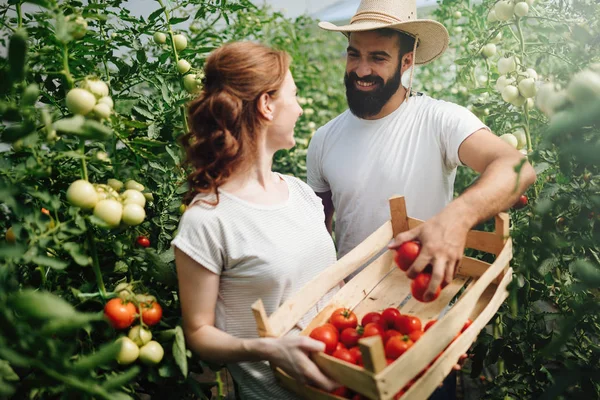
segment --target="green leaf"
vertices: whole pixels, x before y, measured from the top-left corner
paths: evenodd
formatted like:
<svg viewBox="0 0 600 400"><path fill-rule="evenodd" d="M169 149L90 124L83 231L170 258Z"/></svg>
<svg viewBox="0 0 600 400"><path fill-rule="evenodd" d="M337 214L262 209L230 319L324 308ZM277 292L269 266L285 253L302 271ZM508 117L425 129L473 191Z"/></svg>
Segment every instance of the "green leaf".
<svg viewBox="0 0 600 400"><path fill-rule="evenodd" d="M8 57L10 69L10 77L13 82L19 82L23 80L25 75L25 68L27 49L27 32L23 29L17 29L10 39L8 53Z"/></svg>
<svg viewBox="0 0 600 400"><path fill-rule="evenodd" d="M166 7L161 7L150 14L148 18L148 21L151 22L155 20L164 12L165 8Z"/></svg>
<svg viewBox="0 0 600 400"><path fill-rule="evenodd" d="M129 269L128 265L123 261L120 260L116 262L114 267L113 272L118 273L127 273Z"/></svg>
<svg viewBox="0 0 600 400"><path fill-rule="evenodd" d="M138 106L134 106L133 109L135 111L139 114L145 117L150 120L154 120L154 115L150 112L149 111Z"/></svg>
<svg viewBox="0 0 600 400"><path fill-rule="evenodd" d="M44 325L41 329L40 333L44 335L56 335L71 334L75 331L86 328L94 321L103 321L104 317L103 313L78 313L67 318L59 318L53 319Z"/></svg>
<svg viewBox="0 0 600 400"><path fill-rule="evenodd" d="M23 317L43 320L47 320L55 318L68 318L76 315L76 311L73 306L61 298L51 293L42 291L35 291L30 289L26 289L11 296L9 302L12 306L14 311Z"/></svg>
<svg viewBox="0 0 600 400"><path fill-rule="evenodd" d="M44 255L38 255L32 258L32 262L37 264L49 267L56 270L61 270L67 267L69 264L66 262L57 258Z"/></svg>
<svg viewBox="0 0 600 400"><path fill-rule="evenodd" d="M465 65L471 62L471 58L461 58L456 60L453 62L457 65Z"/></svg>
<svg viewBox="0 0 600 400"><path fill-rule="evenodd" d="M600 268L588 261L584 260L577 260L569 265L570 272L582 282L582 284L589 288L596 288L600 287Z"/></svg>
<svg viewBox="0 0 600 400"><path fill-rule="evenodd" d="M129 369L123 373L119 374L115 376L109 376L106 380L101 386L106 390L111 390L118 389L127 384L131 381L140 373L141 369L139 366L134 366Z"/></svg>
<svg viewBox="0 0 600 400"><path fill-rule="evenodd" d="M81 245L77 243L73 242L68 242L63 245L63 249L65 249L77 264L81 266L87 266L92 264L92 260L85 252Z"/></svg>
<svg viewBox="0 0 600 400"><path fill-rule="evenodd" d="M56 6L56 2L55 1L47 0L24 0L23 3L28 3L35 4L42 7L47 9L51 9L55 7Z"/></svg>
<svg viewBox="0 0 600 400"><path fill-rule="evenodd" d="M189 15L185 17L181 17L171 18L170 20L170 24L173 25L181 23L187 21L190 17L190 15Z"/></svg>
<svg viewBox="0 0 600 400"><path fill-rule="evenodd" d="M175 326L175 338L173 342L173 346L172 350L173 356L182 373L183 377L187 377L188 373L188 364L186 354L185 337L182 328L179 326Z"/></svg>
<svg viewBox="0 0 600 400"><path fill-rule="evenodd" d="M75 134L77 135L82 133L82 129L85 122L85 117L80 115L76 115L69 118L65 118L54 122L54 129L60 132L68 134Z"/></svg>
<svg viewBox="0 0 600 400"><path fill-rule="evenodd" d="M98 367L113 362L120 351L122 346L121 341L118 340L104 345L98 350L92 354L81 357L73 364L73 368L83 372L93 370Z"/></svg>
<svg viewBox="0 0 600 400"><path fill-rule="evenodd" d="M19 381L19 377L14 371L10 365L10 363L4 360L0 360L0 378L7 381Z"/></svg>
<svg viewBox="0 0 600 400"><path fill-rule="evenodd" d="M23 244L18 243L12 244L2 241L0 241L0 259L7 259L18 258L22 257L25 252L27 247Z"/></svg>

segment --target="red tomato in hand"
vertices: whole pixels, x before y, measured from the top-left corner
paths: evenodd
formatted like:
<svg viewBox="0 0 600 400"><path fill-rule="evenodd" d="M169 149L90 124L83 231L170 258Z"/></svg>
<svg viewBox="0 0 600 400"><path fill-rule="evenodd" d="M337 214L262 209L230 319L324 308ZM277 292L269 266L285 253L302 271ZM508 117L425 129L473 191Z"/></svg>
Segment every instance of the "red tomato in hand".
<svg viewBox="0 0 600 400"><path fill-rule="evenodd" d="M351 354L355 357L356 361L356 365L362 366L363 365L362 354L359 347L357 346L356 346L349 349L348 349Z"/></svg>
<svg viewBox="0 0 600 400"><path fill-rule="evenodd" d="M418 256L421 250L421 246L419 242L414 241L410 241L404 243L397 249L395 257L395 261L399 268L404 271L407 271Z"/></svg>
<svg viewBox="0 0 600 400"><path fill-rule="evenodd" d="M422 330L422 327L420 319L418 317L409 315L401 315L397 322L395 326L395 330L399 331L402 335L408 335L414 331L418 331Z"/></svg>
<svg viewBox="0 0 600 400"><path fill-rule="evenodd" d="M117 329L124 329L129 327L133 322L137 313L137 310L134 304L130 302L125 303L121 298L113 298L107 302L104 308L104 313L109 320L112 326Z"/></svg>
<svg viewBox="0 0 600 400"><path fill-rule="evenodd" d="M355 365L357 361L355 356L348 350L344 348L335 351L332 355L334 357L350 363Z"/></svg>
<svg viewBox="0 0 600 400"><path fill-rule="evenodd" d="M433 320L428 321L423 330L424 330L425 333L429 328L435 324L437 320L435 319L431 319Z"/></svg>
<svg viewBox="0 0 600 400"><path fill-rule="evenodd" d="M377 312L370 312L366 314L362 317L361 324L364 328L367 324L372 323L376 323L384 327L384 322L381 314Z"/></svg>
<svg viewBox="0 0 600 400"><path fill-rule="evenodd" d="M338 342L338 334L337 330L328 325L325 325L314 328L310 334L310 337L321 342L325 343L325 353L331 355L336 349Z"/></svg>
<svg viewBox="0 0 600 400"><path fill-rule="evenodd" d="M357 316L349 309L341 308L334 311L331 316L329 320L330 323L337 328L338 331L340 332L346 328L356 328L358 324Z"/></svg>
<svg viewBox="0 0 600 400"><path fill-rule="evenodd" d="M431 274L427 273L419 273L415 279L411 283L411 293L413 297L417 300L421 302L430 302L438 298L441 292L441 287L438 286L432 299L425 300L424 296L427 289L429 285L431 278Z"/></svg>
<svg viewBox="0 0 600 400"><path fill-rule="evenodd" d="M400 311L396 308L391 307L386 309L381 313L381 315L383 320L384 328L388 329L393 327L396 321L400 316L401 315Z"/></svg>
<svg viewBox="0 0 600 400"><path fill-rule="evenodd" d="M394 360L401 356L405 352L414 344L407 336L394 336L389 340L385 346L385 352L386 358L392 359Z"/></svg>
<svg viewBox="0 0 600 400"><path fill-rule="evenodd" d="M345 328L340 334L340 342L342 343L348 348L356 346L361 336L355 328Z"/></svg>
<svg viewBox="0 0 600 400"><path fill-rule="evenodd" d="M363 337L368 337L378 335L383 339L384 334L384 330L382 326L378 323L372 322L364 326L363 331Z"/></svg>
<svg viewBox="0 0 600 400"><path fill-rule="evenodd" d="M142 319L145 324L149 326L155 325L159 322L162 317L163 312L161 307L158 302L155 301L151 303L146 303L142 304Z"/></svg>

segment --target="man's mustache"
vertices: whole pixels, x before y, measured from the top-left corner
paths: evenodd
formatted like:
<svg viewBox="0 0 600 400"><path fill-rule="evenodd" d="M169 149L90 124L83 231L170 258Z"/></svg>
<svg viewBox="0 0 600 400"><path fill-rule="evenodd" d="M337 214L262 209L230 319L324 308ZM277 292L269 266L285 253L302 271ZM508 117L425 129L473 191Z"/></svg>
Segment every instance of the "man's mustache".
<svg viewBox="0 0 600 400"><path fill-rule="evenodd" d="M359 80L363 82L371 83L371 82L375 83L379 83L383 84L383 80L381 77L374 75L360 77L355 73L353 72L348 74L348 78L351 82L355 82Z"/></svg>

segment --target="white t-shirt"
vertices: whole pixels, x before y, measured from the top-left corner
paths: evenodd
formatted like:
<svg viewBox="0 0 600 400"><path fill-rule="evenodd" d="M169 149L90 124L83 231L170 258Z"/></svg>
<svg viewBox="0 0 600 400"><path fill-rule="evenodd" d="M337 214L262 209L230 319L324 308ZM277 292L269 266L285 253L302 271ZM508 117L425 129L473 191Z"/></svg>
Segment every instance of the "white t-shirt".
<svg viewBox="0 0 600 400"><path fill-rule="evenodd" d="M335 246L324 225L324 212L322 202L308 185L295 177L279 175L288 183L289 195L287 202L272 206L254 204L222 191L219 204L214 208L202 202L194 202L181 217L178 234L171 243L210 271L221 276L217 302L215 326L233 336L241 338L258 338L257 327L250 307L258 298L262 299L267 315L271 314L302 287L319 273L336 261ZM226 365L239 387L242 399L295 399L298 398L278 385L267 362L243 362ZM335 287L317 305L302 318L294 332L304 328L339 288Z"/></svg>
<svg viewBox="0 0 600 400"><path fill-rule="evenodd" d="M317 130L310 143L307 156L307 182L317 193L331 191L336 215L335 232L338 249L338 257L342 257L360 243L390 218L388 199L395 195L405 195L408 216L426 220L440 212L453 199L453 188L457 166L461 164L458 154L459 147L466 138L479 129L487 127L472 113L461 106L422 95L412 97L386 117L376 120L359 119L348 110Z"/></svg>

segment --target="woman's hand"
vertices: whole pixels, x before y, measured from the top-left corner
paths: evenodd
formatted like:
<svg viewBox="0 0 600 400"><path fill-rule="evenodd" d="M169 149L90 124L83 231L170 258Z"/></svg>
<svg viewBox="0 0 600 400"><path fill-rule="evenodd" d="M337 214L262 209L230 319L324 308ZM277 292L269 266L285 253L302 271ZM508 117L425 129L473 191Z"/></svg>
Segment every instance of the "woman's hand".
<svg viewBox="0 0 600 400"><path fill-rule="evenodd" d="M326 391L331 391L340 386L340 385L323 374L315 363L311 360L309 356L311 352L325 351L325 344L305 336L287 336L280 338L269 338L261 339L265 347L266 359L274 366L279 367L299 382L305 384L312 384Z"/></svg>

